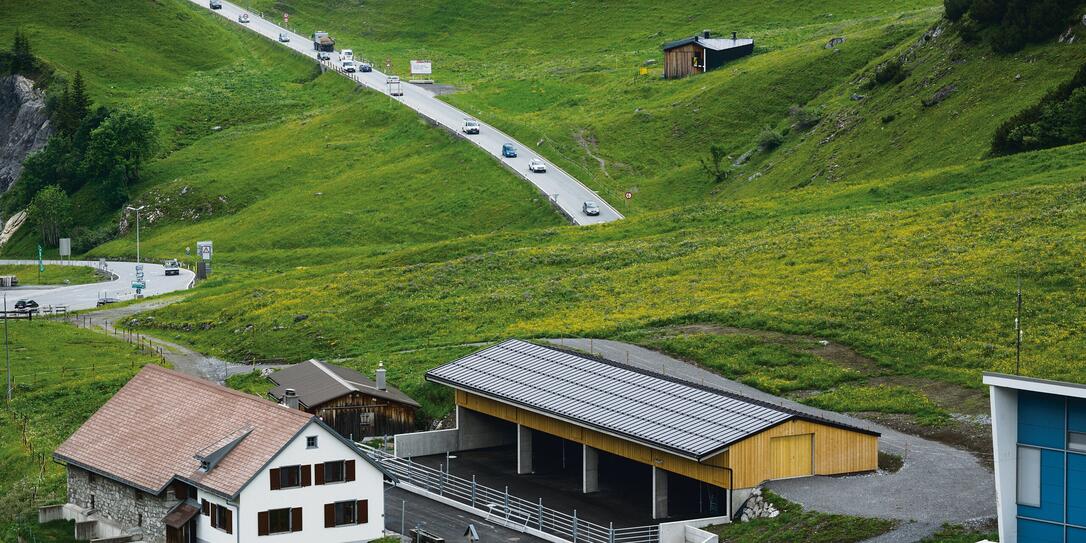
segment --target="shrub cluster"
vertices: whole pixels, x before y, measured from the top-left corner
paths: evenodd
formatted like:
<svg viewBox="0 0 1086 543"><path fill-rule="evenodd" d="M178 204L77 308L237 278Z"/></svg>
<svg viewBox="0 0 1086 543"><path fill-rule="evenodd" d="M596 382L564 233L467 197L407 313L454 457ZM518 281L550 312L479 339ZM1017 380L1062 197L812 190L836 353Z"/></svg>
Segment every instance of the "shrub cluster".
<svg viewBox="0 0 1086 543"><path fill-rule="evenodd" d="M1072 144L1086 141L1086 65L1083 65L1071 80L1050 92L1037 104L1021 112L1005 122L996 130L991 149L992 155L1005 155Z"/></svg>
<svg viewBox="0 0 1086 543"><path fill-rule="evenodd" d="M991 29L990 42L993 49L1000 52L1013 52L1022 49L1026 44L1044 40L1056 35L1067 27L1070 18L1078 4L1076 0L944 0L945 13L948 20L962 23L962 28L967 31L963 38L973 39L977 30Z"/></svg>

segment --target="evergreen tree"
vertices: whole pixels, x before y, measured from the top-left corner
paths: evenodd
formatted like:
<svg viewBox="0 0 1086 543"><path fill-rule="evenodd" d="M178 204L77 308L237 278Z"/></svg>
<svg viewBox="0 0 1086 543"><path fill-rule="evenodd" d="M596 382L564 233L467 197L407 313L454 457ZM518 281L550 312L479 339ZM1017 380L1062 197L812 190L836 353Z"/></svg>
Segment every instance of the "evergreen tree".
<svg viewBox="0 0 1086 543"><path fill-rule="evenodd" d="M85 83L80 71L77 71L72 82L70 101L70 111L73 121L73 134L90 112L90 99L87 93Z"/></svg>
<svg viewBox="0 0 1086 543"><path fill-rule="evenodd" d="M9 71L13 74L22 73L24 74L33 71L35 63L31 51L29 40L25 34L20 30L16 30L12 49L10 53Z"/></svg>

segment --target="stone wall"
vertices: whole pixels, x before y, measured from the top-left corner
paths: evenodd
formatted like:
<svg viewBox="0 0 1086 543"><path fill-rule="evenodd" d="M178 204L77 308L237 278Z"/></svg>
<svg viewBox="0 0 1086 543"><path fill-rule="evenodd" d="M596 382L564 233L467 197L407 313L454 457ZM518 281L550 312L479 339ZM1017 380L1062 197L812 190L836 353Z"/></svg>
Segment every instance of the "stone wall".
<svg viewBox="0 0 1086 543"><path fill-rule="evenodd" d="M134 531L143 531L143 540L153 543L165 543L165 525L161 520L179 501L169 489L157 496L141 491L74 466L68 465L68 502L86 509L94 509L97 514L118 524Z"/></svg>
<svg viewBox="0 0 1086 543"><path fill-rule="evenodd" d="M22 170L22 163L27 155L44 147L53 131L46 110L44 97L41 91L34 87L34 82L19 75L0 77L0 193L7 191L19 176Z"/></svg>

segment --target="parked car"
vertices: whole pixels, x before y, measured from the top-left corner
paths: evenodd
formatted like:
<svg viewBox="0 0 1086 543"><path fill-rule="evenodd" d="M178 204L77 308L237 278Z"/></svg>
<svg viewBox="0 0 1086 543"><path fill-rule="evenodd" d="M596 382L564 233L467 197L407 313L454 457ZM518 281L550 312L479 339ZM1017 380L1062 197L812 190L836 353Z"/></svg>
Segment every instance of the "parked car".
<svg viewBox="0 0 1086 543"><path fill-rule="evenodd" d="M478 121L471 119L464 119L462 127L462 132L466 134L480 134L480 124Z"/></svg>
<svg viewBox="0 0 1086 543"><path fill-rule="evenodd" d="M363 59L362 61L358 63L358 67L360 72L372 72L372 63Z"/></svg>
<svg viewBox="0 0 1086 543"><path fill-rule="evenodd" d="M116 303L120 301L118 298L108 297L103 297L98 299L97 303L97 307L101 307L109 304Z"/></svg>
<svg viewBox="0 0 1086 543"><path fill-rule="evenodd" d="M217 10L222 9L222 4L220 0L210 0L209 5L210 9L215 10Z"/></svg>
<svg viewBox="0 0 1086 543"><path fill-rule="evenodd" d="M248 23L250 22L250 18L248 13L243 12L238 15L237 20L240 23Z"/></svg>
<svg viewBox="0 0 1086 543"><path fill-rule="evenodd" d="M593 216L598 216L600 213L600 209L595 201L585 201L583 204L583 211L586 215Z"/></svg>
<svg viewBox="0 0 1086 543"><path fill-rule="evenodd" d="M517 149L513 144L509 143L505 143L502 147L502 156L508 158L514 158L518 156Z"/></svg>
<svg viewBox="0 0 1086 543"><path fill-rule="evenodd" d="M531 172L540 173L546 172L546 165L541 159L536 158L531 160L528 167Z"/></svg>
<svg viewBox="0 0 1086 543"><path fill-rule="evenodd" d="M18 300L15 304L14 308L17 311L25 313L38 313L39 304L33 300Z"/></svg>
<svg viewBox="0 0 1086 543"><path fill-rule="evenodd" d="M280 32L279 34L278 41L284 43L290 42L290 38L288 33L286 32Z"/></svg>
<svg viewBox="0 0 1086 543"><path fill-rule="evenodd" d="M353 54L353 50L349 49L344 49L339 53L340 59L344 61L349 60L354 60Z"/></svg>
<svg viewBox="0 0 1086 543"><path fill-rule="evenodd" d="M341 64L344 71L348 73L353 73L357 71L357 67L353 60L344 60Z"/></svg>

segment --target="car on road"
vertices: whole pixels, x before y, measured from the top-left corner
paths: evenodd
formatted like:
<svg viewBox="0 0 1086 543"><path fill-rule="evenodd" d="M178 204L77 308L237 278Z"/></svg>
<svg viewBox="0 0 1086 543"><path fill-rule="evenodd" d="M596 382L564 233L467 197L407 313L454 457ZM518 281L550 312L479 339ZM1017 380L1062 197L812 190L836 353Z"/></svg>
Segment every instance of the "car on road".
<svg viewBox="0 0 1086 543"><path fill-rule="evenodd" d="M250 18L248 13L243 12L238 15L237 20L240 23L248 23L250 22Z"/></svg>
<svg viewBox="0 0 1086 543"><path fill-rule="evenodd" d="M502 156L508 158L514 158L518 156L517 150L515 146L511 143L505 143L502 147Z"/></svg>
<svg viewBox="0 0 1086 543"><path fill-rule="evenodd" d="M348 73L353 73L357 71L357 67L353 60L344 60L341 64L344 71Z"/></svg>
<svg viewBox="0 0 1086 543"><path fill-rule="evenodd" d="M14 306L14 310L25 313L37 313L38 311L39 305L36 301L32 300L18 300Z"/></svg>
<svg viewBox="0 0 1086 543"><path fill-rule="evenodd" d="M464 119L462 126L462 132L466 134L480 134L480 124L478 121L471 119Z"/></svg>
<svg viewBox="0 0 1086 543"><path fill-rule="evenodd" d="M331 54L327 52L319 51L321 52L317 52L317 59L323 61L327 60L331 60Z"/></svg>
<svg viewBox="0 0 1086 543"><path fill-rule="evenodd" d="M541 159L535 158L530 161L528 168L531 172L538 173L546 173L546 165Z"/></svg>
<svg viewBox="0 0 1086 543"><path fill-rule="evenodd" d="M349 49L344 49L339 53L340 59L344 61L349 60L354 60L353 54L353 50Z"/></svg>
<svg viewBox="0 0 1086 543"><path fill-rule="evenodd" d="M222 9L222 4L220 0L210 0L209 5L210 9L215 10L217 10Z"/></svg>
<svg viewBox="0 0 1086 543"><path fill-rule="evenodd" d="M175 259L171 259L164 262L164 276L180 276L180 263Z"/></svg>
<svg viewBox="0 0 1086 543"><path fill-rule="evenodd" d="M596 216L600 215L600 209L597 203L593 201L584 201L582 208L584 214L590 216Z"/></svg>
<svg viewBox="0 0 1086 543"><path fill-rule="evenodd" d="M280 32L278 37L278 41L282 43L285 43L290 42L290 38L288 33L286 32Z"/></svg>
<svg viewBox="0 0 1086 543"><path fill-rule="evenodd" d="M96 307L101 307L110 304L116 303L120 301L118 298L110 297L102 297L97 300Z"/></svg>
<svg viewBox="0 0 1086 543"><path fill-rule="evenodd" d="M360 72L372 72L372 63L366 60L363 60L358 63L358 67Z"/></svg>

